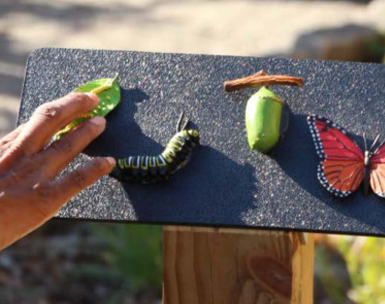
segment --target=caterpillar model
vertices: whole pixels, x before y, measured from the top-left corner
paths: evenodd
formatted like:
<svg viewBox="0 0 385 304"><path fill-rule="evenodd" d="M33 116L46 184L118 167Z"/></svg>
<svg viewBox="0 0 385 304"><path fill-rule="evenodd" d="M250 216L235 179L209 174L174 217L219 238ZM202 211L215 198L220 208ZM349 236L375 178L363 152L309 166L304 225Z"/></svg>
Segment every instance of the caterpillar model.
<svg viewBox="0 0 385 304"><path fill-rule="evenodd" d="M146 184L147 183L154 183L168 180L170 176L178 171L188 163L194 150L199 146L199 132L194 129L187 129L187 125L189 124L189 120L182 126L184 114L183 111L177 124L177 132L171 139L162 153L156 156L130 156L123 158L117 159L117 164L110 174L113 177L121 181Z"/></svg>

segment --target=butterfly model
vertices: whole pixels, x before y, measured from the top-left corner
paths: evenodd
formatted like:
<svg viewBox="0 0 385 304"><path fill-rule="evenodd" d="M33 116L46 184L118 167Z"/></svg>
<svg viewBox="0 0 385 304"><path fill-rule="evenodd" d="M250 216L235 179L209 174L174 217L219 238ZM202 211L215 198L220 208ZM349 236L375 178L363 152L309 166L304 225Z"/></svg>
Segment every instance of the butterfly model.
<svg viewBox="0 0 385 304"><path fill-rule="evenodd" d="M365 145L365 152L363 152L355 142L349 137L344 129L335 123L326 118L314 115L309 115L307 119L315 145L317 153L321 159L318 169L318 178L323 186L330 192L336 196L341 197L346 197L359 188L362 182L364 182L364 194L368 195L371 187L374 193L381 197L385 197L385 141L378 145L380 134L376 137L371 147L368 149L365 133L363 134Z"/></svg>

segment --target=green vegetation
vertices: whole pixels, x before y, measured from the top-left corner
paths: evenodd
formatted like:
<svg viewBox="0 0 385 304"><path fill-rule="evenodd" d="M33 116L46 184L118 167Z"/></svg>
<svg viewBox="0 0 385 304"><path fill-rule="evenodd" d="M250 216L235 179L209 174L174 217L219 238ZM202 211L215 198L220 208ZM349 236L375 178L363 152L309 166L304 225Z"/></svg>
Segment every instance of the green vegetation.
<svg viewBox="0 0 385 304"><path fill-rule="evenodd" d="M162 260L162 226L157 226L124 224L118 225L99 225L95 226L95 232L107 245L104 255L114 272L123 278L125 278L132 289L139 290L149 288L159 288L162 283L162 269L163 265Z"/></svg>
<svg viewBox="0 0 385 304"><path fill-rule="evenodd" d="M152 294L160 297L161 293L163 266L162 239L163 231L161 226L150 225L126 224L113 224L91 223L87 225L90 236L94 239L93 244L88 243L83 246L82 251L86 252L87 259L81 263L71 272L71 276L75 279L80 279L84 282L90 280L101 282L110 286L115 291L113 297L109 298L108 304L122 303L127 295L132 294Z"/></svg>
<svg viewBox="0 0 385 304"><path fill-rule="evenodd" d="M342 236L337 236L325 235L317 242L315 258L315 281L322 298L326 298L335 304L342 304L353 303L357 304L378 303L385 303L385 239L370 237Z"/></svg>
<svg viewBox="0 0 385 304"><path fill-rule="evenodd" d="M329 244L329 237L326 235L322 237L322 241L317 243L315 250L315 303L322 303L322 299L327 300L334 304L346 304L351 303L347 298L347 294L350 290L352 286L349 273L347 269L346 263L339 250Z"/></svg>
<svg viewBox="0 0 385 304"><path fill-rule="evenodd" d="M385 303L385 239L370 237L339 237L337 244L338 248L343 255L346 261L352 283L352 288L349 293L349 297L358 303Z"/></svg>

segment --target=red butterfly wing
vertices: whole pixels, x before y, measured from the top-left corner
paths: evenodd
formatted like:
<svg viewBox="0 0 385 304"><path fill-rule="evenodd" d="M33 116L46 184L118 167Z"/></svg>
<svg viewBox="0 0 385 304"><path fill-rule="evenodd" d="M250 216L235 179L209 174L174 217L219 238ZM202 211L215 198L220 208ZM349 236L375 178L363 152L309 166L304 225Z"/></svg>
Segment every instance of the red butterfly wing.
<svg viewBox="0 0 385 304"><path fill-rule="evenodd" d="M371 187L375 193L381 197L385 197L385 143L383 143L375 152L373 156L371 157L370 176L370 183Z"/></svg>
<svg viewBox="0 0 385 304"><path fill-rule="evenodd" d="M364 156L362 151L353 140L348 137L347 133L342 127L323 117L309 115L307 119L315 145L317 153L322 160L318 167L318 178L323 186L330 192L336 196L342 197L347 196L358 189L365 175Z"/></svg>

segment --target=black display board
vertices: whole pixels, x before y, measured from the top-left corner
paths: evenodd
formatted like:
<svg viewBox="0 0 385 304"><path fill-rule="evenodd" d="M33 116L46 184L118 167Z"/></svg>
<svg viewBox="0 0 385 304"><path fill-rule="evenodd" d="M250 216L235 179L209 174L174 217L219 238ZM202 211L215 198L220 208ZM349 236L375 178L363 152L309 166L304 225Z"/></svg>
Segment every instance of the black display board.
<svg viewBox="0 0 385 304"><path fill-rule="evenodd" d="M119 71L122 90L121 104L107 116L108 125L105 132L74 162L73 167L83 163L90 157L98 155L120 157L128 155L157 155L173 135L179 114L183 110L200 132L202 145L189 164L167 183L152 185L123 184L112 178L105 177L69 202L57 216L64 218L89 219L111 221L133 221L149 223L251 227L372 235L385 235L385 200L373 195L365 198L360 190L346 199L335 198L322 187L316 177L317 158L305 117L310 112L328 117L346 128L362 148L362 131L366 131L371 141L377 133L385 134L385 65L373 64L262 58L92 50L54 49L39 49L31 54L28 60L18 123L26 121L37 106L66 94L81 84L95 79L112 77ZM291 106L290 125L285 137L271 154L265 155L248 149L244 121L246 101L257 88L228 93L223 90L223 81L253 74L263 68L270 74L286 74L303 77L306 83L303 88L277 86L272 89Z"/></svg>

